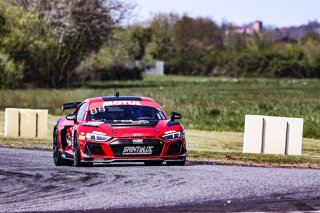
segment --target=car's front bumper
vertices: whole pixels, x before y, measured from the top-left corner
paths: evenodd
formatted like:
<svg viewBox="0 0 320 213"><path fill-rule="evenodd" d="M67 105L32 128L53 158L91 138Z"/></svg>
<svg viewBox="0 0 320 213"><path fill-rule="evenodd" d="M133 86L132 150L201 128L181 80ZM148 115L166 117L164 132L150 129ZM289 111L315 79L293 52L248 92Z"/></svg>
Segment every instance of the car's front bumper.
<svg viewBox="0 0 320 213"><path fill-rule="evenodd" d="M184 140L165 141L154 138L152 139L144 139L142 144L133 144L132 139L115 139L108 143L96 143L91 141L87 141L84 143L82 143L81 153L83 162L109 163L116 162L134 162L157 161L185 161L187 154L186 148ZM153 146L153 152L148 154L144 154L139 153L136 155L132 153L126 153L126 155L123 153L124 147L134 147L137 146Z"/></svg>
<svg viewBox="0 0 320 213"><path fill-rule="evenodd" d="M177 157L157 157L147 158L149 157L139 158L134 157L132 158L118 158L120 157L114 158L83 158L85 159L81 161L83 162L102 163L106 163L125 162L137 162L156 161L162 161L166 162L175 161L175 162L180 161L185 161L187 153L184 153L184 154Z"/></svg>

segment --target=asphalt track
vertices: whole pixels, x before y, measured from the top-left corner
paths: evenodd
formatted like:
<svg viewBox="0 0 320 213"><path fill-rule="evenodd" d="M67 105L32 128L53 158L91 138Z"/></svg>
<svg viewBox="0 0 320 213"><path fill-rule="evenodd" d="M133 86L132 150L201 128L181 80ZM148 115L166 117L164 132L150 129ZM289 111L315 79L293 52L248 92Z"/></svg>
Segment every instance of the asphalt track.
<svg viewBox="0 0 320 213"><path fill-rule="evenodd" d="M194 163L189 163L185 166L155 166L149 167L142 164L115 164L78 168L65 166L60 168L53 165L51 152L44 150L18 149L0 147L0 212L31 211L51 211L126 212L181 212L194 211L198 212L249 211L285 211L294 210L305 211L320 210L320 169L296 169L276 168L244 167L213 165L205 165Z"/></svg>

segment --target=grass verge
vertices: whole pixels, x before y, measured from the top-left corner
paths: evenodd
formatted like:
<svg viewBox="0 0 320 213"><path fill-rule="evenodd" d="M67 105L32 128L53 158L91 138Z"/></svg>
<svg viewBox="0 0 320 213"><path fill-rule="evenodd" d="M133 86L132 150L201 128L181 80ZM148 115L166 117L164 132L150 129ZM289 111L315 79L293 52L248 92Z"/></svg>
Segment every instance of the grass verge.
<svg viewBox="0 0 320 213"><path fill-rule="evenodd" d="M267 154L246 154L242 153L243 137L243 133L229 132L217 132L193 130L187 131L188 147L188 153L189 159L196 161L209 162L213 162L217 164L228 164L239 165L281 167L317 168L320 168L320 140L305 138L303 140L303 147L302 156L269 155Z"/></svg>
<svg viewBox="0 0 320 213"><path fill-rule="evenodd" d="M308 168L320 168L320 140L314 139L309 139L305 138L303 144L303 156L297 156L272 155L244 154L242 152L242 148L243 134L235 132L218 132L194 130L187 130L186 132L188 152L188 160L214 163L219 164L244 165L253 166L293 167ZM51 138L53 126L58 117L49 115L49 128L50 130L47 138L38 139L30 138L8 138L3 136L3 131L0 131L0 146L13 147L38 148L45 148L52 149L52 140ZM3 130L3 123L4 113L0 111L0 129Z"/></svg>

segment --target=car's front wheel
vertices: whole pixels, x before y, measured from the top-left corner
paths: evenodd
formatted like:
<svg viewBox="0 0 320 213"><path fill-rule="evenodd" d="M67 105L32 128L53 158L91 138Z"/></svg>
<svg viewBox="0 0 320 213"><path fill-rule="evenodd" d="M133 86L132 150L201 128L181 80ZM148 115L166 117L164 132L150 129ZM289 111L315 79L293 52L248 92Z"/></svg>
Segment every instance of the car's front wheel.
<svg viewBox="0 0 320 213"><path fill-rule="evenodd" d="M85 163L81 162L81 158L80 154L81 156L80 148L78 140L78 136L76 133L74 136L74 153L73 160L74 158L73 165L77 167L85 166L89 167L93 166L93 163L91 162Z"/></svg>
<svg viewBox="0 0 320 213"><path fill-rule="evenodd" d="M74 154L73 158L74 162L73 165L77 167L78 167L82 166L81 162L81 158L80 155L81 155L80 151L80 147L78 143L78 136L76 133L74 136Z"/></svg>

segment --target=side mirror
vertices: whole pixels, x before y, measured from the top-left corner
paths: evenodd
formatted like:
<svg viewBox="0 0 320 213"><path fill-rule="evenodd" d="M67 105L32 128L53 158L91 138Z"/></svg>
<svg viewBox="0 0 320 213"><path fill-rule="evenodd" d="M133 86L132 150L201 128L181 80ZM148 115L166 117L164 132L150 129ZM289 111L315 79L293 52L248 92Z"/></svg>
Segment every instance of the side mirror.
<svg viewBox="0 0 320 213"><path fill-rule="evenodd" d="M70 114L66 116L66 119L69 120L73 120L75 123L77 119L77 115L75 114Z"/></svg>
<svg viewBox="0 0 320 213"><path fill-rule="evenodd" d="M172 112L171 115L171 121L173 121L177 119L181 119L182 117L182 115L181 114L176 112Z"/></svg>

